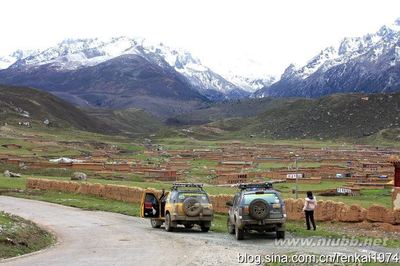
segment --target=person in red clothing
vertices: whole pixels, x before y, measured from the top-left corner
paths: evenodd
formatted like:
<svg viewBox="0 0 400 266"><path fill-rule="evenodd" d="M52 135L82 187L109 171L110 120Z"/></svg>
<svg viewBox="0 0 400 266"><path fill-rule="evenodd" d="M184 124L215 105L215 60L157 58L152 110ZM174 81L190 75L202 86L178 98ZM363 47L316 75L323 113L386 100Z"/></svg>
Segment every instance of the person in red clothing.
<svg viewBox="0 0 400 266"><path fill-rule="evenodd" d="M304 213L305 211L305 216L307 228L307 230L310 230L311 228L311 224L313 225L313 229L316 230L316 227L314 219L314 211L317 205L317 203L316 199L311 191L309 191L307 192L307 196L305 199L305 203L303 209Z"/></svg>

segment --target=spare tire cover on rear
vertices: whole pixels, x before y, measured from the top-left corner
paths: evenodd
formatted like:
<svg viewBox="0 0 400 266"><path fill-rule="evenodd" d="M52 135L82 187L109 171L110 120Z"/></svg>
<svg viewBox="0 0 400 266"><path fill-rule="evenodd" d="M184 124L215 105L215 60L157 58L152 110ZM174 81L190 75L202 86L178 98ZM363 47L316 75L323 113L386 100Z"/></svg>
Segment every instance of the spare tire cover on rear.
<svg viewBox="0 0 400 266"><path fill-rule="evenodd" d="M190 198L186 198L183 202L183 209L184 213L188 216L196 216L200 214L202 207L200 203L197 199L189 197Z"/></svg>
<svg viewBox="0 0 400 266"><path fill-rule="evenodd" d="M251 217L257 220L262 220L268 217L270 211L270 207L268 203L265 200L261 199L254 199L249 205L249 213Z"/></svg>

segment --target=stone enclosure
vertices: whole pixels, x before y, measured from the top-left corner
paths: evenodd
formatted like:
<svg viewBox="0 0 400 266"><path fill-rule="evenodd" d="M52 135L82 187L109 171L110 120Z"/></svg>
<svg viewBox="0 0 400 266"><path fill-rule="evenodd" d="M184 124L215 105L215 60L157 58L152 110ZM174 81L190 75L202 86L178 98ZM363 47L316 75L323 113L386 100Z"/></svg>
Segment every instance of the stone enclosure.
<svg viewBox="0 0 400 266"><path fill-rule="evenodd" d="M325 201L318 201L318 206L315 213L315 217L317 221L347 222L370 222L385 223L393 225L400 225L400 210L396 204L394 209L390 209L377 205L373 205L367 209L363 208L358 205L347 205L341 202ZM140 203L144 189L137 187L132 187L106 184L106 185L83 182L61 181L45 179L39 179L29 178L26 185L27 189L32 189L47 190L82 194L95 196L132 203ZM285 201L288 220L301 220L305 218L302 210L304 202L302 199L287 199ZM221 213L227 213L226 202L233 198L229 195L210 195L211 200L215 211ZM396 202L400 201L400 189L396 188L393 194ZM155 194L161 192L154 189Z"/></svg>

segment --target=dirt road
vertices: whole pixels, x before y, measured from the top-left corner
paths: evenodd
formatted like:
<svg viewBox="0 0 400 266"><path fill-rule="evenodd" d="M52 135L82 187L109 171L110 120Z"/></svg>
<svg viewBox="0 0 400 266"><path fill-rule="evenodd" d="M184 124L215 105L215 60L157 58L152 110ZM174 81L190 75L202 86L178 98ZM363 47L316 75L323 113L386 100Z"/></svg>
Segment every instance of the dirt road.
<svg viewBox="0 0 400 266"><path fill-rule="evenodd" d="M275 253L304 252L305 247L291 247L287 248L276 246L272 235L260 237L254 236L238 243L232 235L217 233L204 233L182 229L178 232L169 233L161 229L152 229L148 221L143 219L113 213L89 211L43 202L0 196L0 210L17 215L35 222L45 228L54 232L58 239L58 243L48 249L35 254L9 260L1 261L7 265L219 265L238 265L237 258L238 253L258 254ZM334 247L335 252L350 253L364 253L369 250L362 248ZM332 247L307 247L307 253L325 254L333 251ZM389 251L379 247L377 251Z"/></svg>

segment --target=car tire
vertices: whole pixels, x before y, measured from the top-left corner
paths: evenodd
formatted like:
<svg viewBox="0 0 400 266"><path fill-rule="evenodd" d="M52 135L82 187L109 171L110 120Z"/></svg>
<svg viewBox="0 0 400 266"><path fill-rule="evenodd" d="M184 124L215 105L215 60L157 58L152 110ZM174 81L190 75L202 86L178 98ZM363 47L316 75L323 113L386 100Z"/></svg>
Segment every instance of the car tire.
<svg viewBox="0 0 400 266"><path fill-rule="evenodd" d="M244 238L244 231L243 229L239 229L236 225L235 228L235 236L237 240L243 240Z"/></svg>
<svg viewBox="0 0 400 266"><path fill-rule="evenodd" d="M249 215L256 220L262 220L268 217L270 210L270 208L269 203L262 199L254 199L249 205Z"/></svg>
<svg viewBox="0 0 400 266"><path fill-rule="evenodd" d="M198 216L201 213L202 207L200 203L197 199L188 197L190 198L186 198L183 202L183 210L186 215L190 217Z"/></svg>
<svg viewBox="0 0 400 266"><path fill-rule="evenodd" d="M151 222L150 220L152 228L160 228L162 224L158 219L151 219Z"/></svg>
<svg viewBox="0 0 400 266"><path fill-rule="evenodd" d="M228 216L227 223L227 229L229 234L235 234L235 227L231 222L230 224L230 219Z"/></svg>
<svg viewBox="0 0 400 266"><path fill-rule="evenodd" d="M169 213L167 213L165 217L165 230L169 232L173 231L173 228L171 224L171 218Z"/></svg>
<svg viewBox="0 0 400 266"><path fill-rule="evenodd" d="M276 238L279 239L284 239L285 237L285 231L276 231Z"/></svg>

